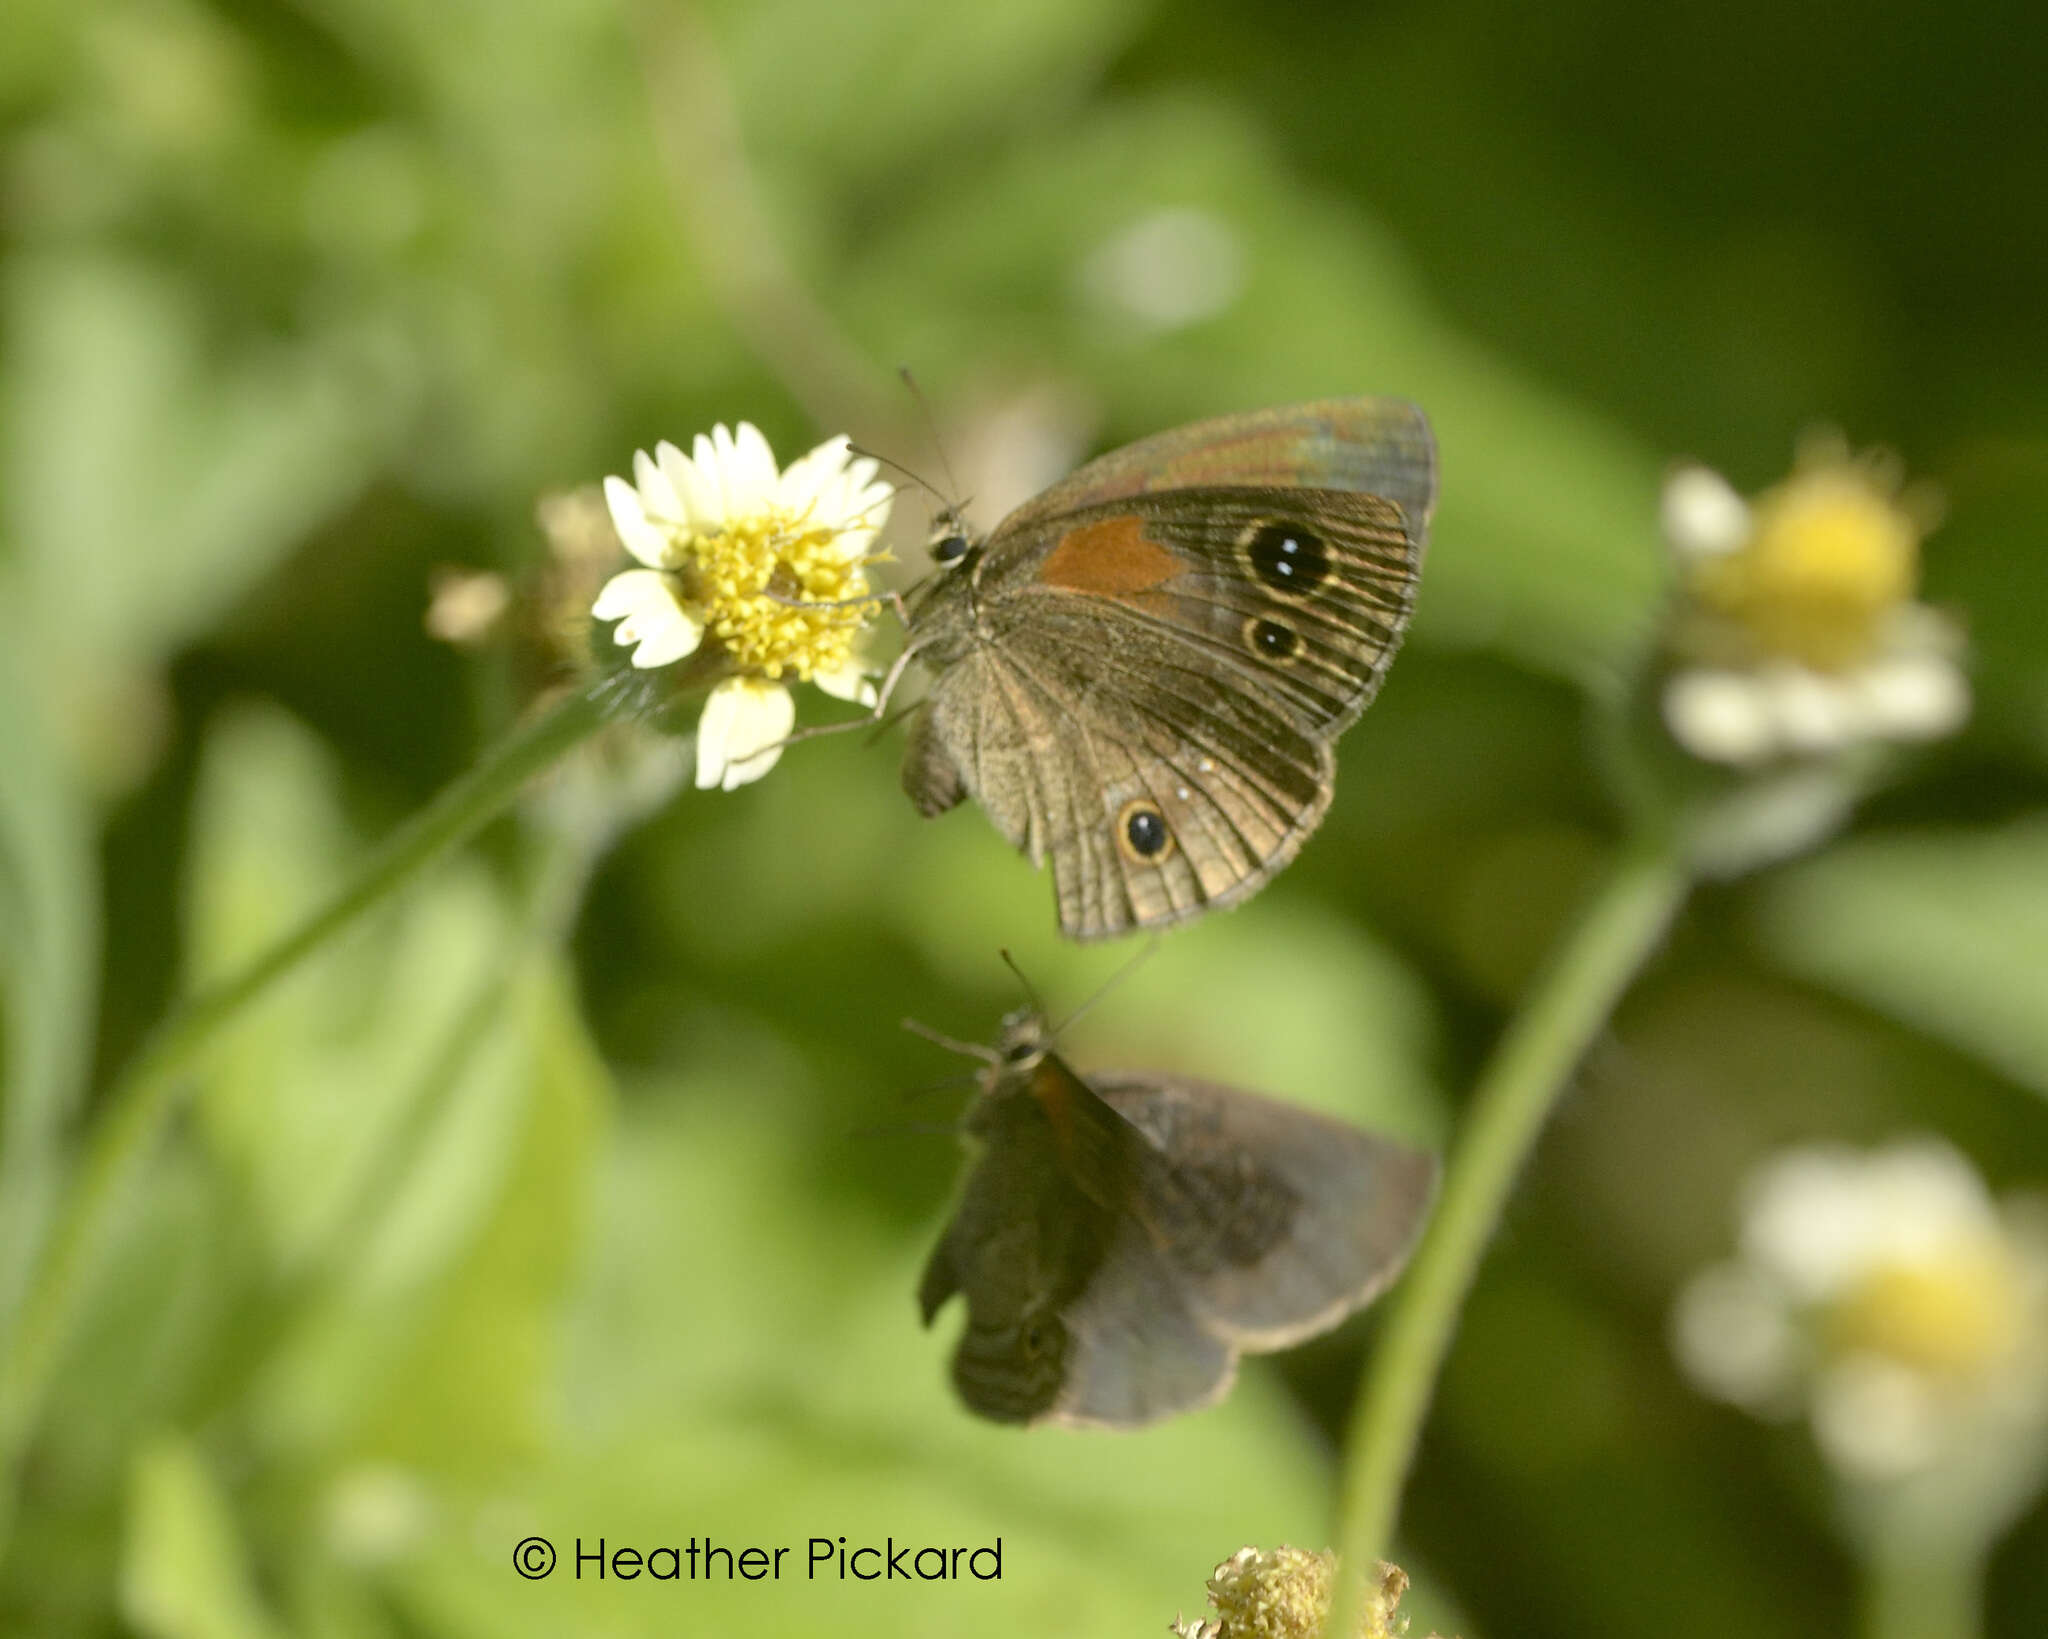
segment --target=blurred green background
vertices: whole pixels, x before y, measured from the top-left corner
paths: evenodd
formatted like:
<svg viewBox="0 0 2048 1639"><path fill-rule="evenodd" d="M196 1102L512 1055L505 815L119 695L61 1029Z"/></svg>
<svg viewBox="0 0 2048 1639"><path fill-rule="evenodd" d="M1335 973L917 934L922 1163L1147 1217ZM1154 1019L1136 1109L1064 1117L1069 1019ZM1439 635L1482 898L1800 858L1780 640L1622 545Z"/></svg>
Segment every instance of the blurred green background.
<svg viewBox="0 0 2048 1639"><path fill-rule="evenodd" d="M1972 629L1977 714L1819 859L1700 895L1549 1132L1469 1308L1411 1491L1403 1545L1418 1624L1521 1639L1845 1632L1854 1592L1808 1443L1697 1399L1664 1343L1671 1293L1727 1245L1742 1170L1780 1142L1940 1129L2003 1186L2048 1180L2048 280L2048 34L2032 1L1653 9L1606 0L1258 8L1120 0L721 0L698 10L563 0L10 0L0 32L0 486L1 1331L9 1324L80 1124L169 998L277 933L511 721L505 670L423 633L430 572L535 563L537 495L625 469L633 448L751 418L786 459L836 429L932 464L895 365L913 366L977 510L997 510L1095 448L1202 415L1328 394L1396 392L1427 407L1442 441L1443 497L1416 628L1379 704L1343 741L1337 806L1296 867L1249 907L1178 935L1076 1034L1075 1059L1192 1067L1439 1142L1513 1000L1613 845L1614 811L1589 751L1588 704L1624 674L1660 592L1657 481L1680 454L1761 486L1815 422L1894 446L1949 497L1926 585ZM959 1163L942 1125L953 1105L899 1096L956 1068L897 1019L984 1039L1016 995L1003 944L1060 1008L1123 960L1055 942L1049 888L970 811L922 823L895 789L895 745L811 742L757 787L677 798L603 860L566 935L538 889L544 833L512 823L318 961L224 1041L139 1199L61 1373L0 1574L0 1628L209 1639L729 1632L1154 1634L1238 1545L1328 1540L1333 1451L1371 1319L1245 1374L1225 1406L1141 1437L1023 1435L971 1423L943 1382L952 1318L922 1333L911 1292ZM523 1583L508 1558L527 1533L625 1544L1004 1539L1000 1585ZM2012 1639L2048 1631L2048 1511L2036 1508L1993 1565L1989 1630Z"/></svg>

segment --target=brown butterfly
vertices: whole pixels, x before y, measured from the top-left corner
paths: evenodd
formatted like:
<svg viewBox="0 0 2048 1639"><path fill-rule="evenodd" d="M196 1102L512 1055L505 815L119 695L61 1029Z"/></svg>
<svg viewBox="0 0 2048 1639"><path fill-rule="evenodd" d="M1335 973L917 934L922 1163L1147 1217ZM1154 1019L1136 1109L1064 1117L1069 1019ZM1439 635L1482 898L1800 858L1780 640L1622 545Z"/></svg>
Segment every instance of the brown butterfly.
<svg viewBox="0 0 2048 1639"><path fill-rule="evenodd" d="M902 784L922 814L935 815L974 795L999 831L1038 865L1051 856L1062 931L1084 941L1170 924L1250 896L1296 854L1332 800L1333 740L1372 700L1405 630L1415 593L1436 486L1435 445L1423 413L1401 401L1359 397L1231 416L1157 435L1095 460L1012 513L982 542L949 526L931 547L940 570L912 607L907 647L935 676L907 749Z"/></svg>
<svg viewBox="0 0 2048 1639"><path fill-rule="evenodd" d="M982 1145L946 1231L927 1263L917 1296L927 1325L954 1293L964 1293L969 1314L953 1360L952 1379L970 1410L998 1422L1134 1427L1211 1403L1229 1388L1239 1352L1279 1350L1326 1330L1381 1291L1402 1268L1435 1189L1435 1158L1329 1118L1239 1090L1166 1074L1077 1074L1052 1053L1040 1015L1027 1009L1009 1016L964 1127Z"/></svg>

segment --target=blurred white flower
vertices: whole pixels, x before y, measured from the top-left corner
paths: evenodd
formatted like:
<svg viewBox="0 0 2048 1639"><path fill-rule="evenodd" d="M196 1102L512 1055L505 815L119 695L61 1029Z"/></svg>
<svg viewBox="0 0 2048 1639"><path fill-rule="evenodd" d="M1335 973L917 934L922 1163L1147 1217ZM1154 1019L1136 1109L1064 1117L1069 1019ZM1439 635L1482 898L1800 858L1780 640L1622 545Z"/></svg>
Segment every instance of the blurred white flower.
<svg viewBox="0 0 2048 1639"><path fill-rule="evenodd" d="M1078 283L1086 301L1109 319L1154 334L1183 329L1221 314L1237 300L1245 284L1244 257L1240 236L1230 224L1209 211L1188 207L1151 210L1100 243L1079 266Z"/></svg>
<svg viewBox="0 0 2048 1639"><path fill-rule="evenodd" d="M1662 511L1664 530L1678 570L1683 601L1674 628L1675 665L1661 697L1665 724L1685 750L1707 761L1739 765L1821 756L1867 742L1931 740L1954 732L1967 718L1970 702L1958 629L1940 613L1915 601L1919 540L1936 513L1925 490L1901 490L1896 470L1875 458L1856 459L1832 439L1804 449L1794 475L1749 503L1704 466L1681 467L1666 483Z"/></svg>
<svg viewBox="0 0 2048 1639"><path fill-rule="evenodd" d="M598 593L592 612L597 620L615 622L614 642L633 649L632 666L654 670L694 656L715 657L718 676L699 723L696 784L730 790L769 771L794 723L794 705L784 678L810 682L838 698L871 704L876 696L857 641L878 608L865 573L894 496L871 459L853 456L844 436L829 440L780 471L762 433L743 421L735 434L722 425L695 439L691 455L664 441L652 456L636 451L633 482L607 477L603 493L620 540L642 566L613 576Z"/></svg>
<svg viewBox="0 0 2048 1639"><path fill-rule="evenodd" d="M2048 1240L2030 1202L1997 1204L1967 1160L1939 1140L1915 1138L1869 1154L1842 1148L1798 1148L1759 1167L1744 1194L1738 1259L1703 1272L1686 1287L1673 1314L1673 1346L1685 1371L1702 1390L1764 1415L1807 1414L1823 1455L1849 1481L1883 1486L1943 1468L1999 1467L2033 1451L2036 1470L2048 1455Z"/></svg>

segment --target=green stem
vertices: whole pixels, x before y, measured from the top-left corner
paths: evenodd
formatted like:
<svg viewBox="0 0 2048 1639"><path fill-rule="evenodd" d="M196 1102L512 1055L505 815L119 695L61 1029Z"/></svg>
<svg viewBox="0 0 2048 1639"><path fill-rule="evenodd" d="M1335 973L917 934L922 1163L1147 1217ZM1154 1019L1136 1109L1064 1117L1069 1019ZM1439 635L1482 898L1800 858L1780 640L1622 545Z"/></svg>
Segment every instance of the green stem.
<svg viewBox="0 0 2048 1639"><path fill-rule="evenodd" d="M180 1074L220 1029L328 940L407 884L502 811L527 781L597 729L607 715L595 689L572 695L504 740L391 836L329 903L226 980L174 1007L108 1091L15 1331L0 1344L0 1549L6 1542L21 1459L35 1430L52 1379L101 1259L161 1135L178 1109L190 1082Z"/></svg>
<svg viewBox="0 0 2048 1639"><path fill-rule="evenodd" d="M1690 883L1669 842L1640 841L1628 851L1536 983L1492 1056L1454 1143L1434 1214L1407 1275L1394 1295L1349 1431L1339 1540L1345 1565L1366 1568L1386 1553L1420 1432L1459 1314L1519 1172L1582 1055L1662 936ZM1345 1576L1330 1633L1351 1633L1357 1584Z"/></svg>
<svg viewBox="0 0 2048 1639"><path fill-rule="evenodd" d="M1939 1541L1923 1531L1912 1541L1889 1536L1869 1551L1864 1564L1864 1632L1867 1639L1977 1639L1982 1627L1983 1555L1957 1543Z"/></svg>

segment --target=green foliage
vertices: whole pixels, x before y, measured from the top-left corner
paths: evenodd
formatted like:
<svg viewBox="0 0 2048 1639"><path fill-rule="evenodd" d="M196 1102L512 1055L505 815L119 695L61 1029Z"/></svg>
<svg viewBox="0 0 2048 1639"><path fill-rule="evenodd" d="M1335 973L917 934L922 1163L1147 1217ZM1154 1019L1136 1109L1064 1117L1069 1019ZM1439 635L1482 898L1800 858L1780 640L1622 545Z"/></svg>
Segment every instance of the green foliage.
<svg viewBox="0 0 2048 1639"><path fill-rule="evenodd" d="M2048 1015L2041 1004L2048 973L2048 823L2032 818L1995 828L1871 837L1786 873L1757 907L1759 938L1783 966L1974 1055L2013 1082L2048 1096Z"/></svg>
<svg viewBox="0 0 2048 1639"><path fill-rule="evenodd" d="M2041 171L2024 8L1899 6L1850 31L1746 0L1712 14L1474 1L1400 12L1066 1L411 4L401 0L19 0L0 67L0 1346L4 1348L88 1123L167 999L230 972L330 893L379 835L507 728L518 684L496 655L454 657L419 629L432 569L535 565L535 497L626 468L633 448L751 418L786 456L841 428L944 482L893 366L909 364L984 515L1095 447L1205 414L1332 393L1399 392L1428 408L1443 446L1443 494L1414 635L1373 712L1345 737L1332 817L1287 875L1247 907L1173 937L1074 1030L1077 1061L1183 1067L1440 1143L1502 1021L1611 855L1619 822L1587 726L1629 676L1662 594L1656 484L1679 454L1767 483L1812 422L1895 443L1949 495L1927 581L1972 627L1976 711L1965 739L1911 767L1832 852L1706 896L1587 1065L1474 1296L1406 1513L1417 1629L1527 1635L1843 1632L1848 1594L1806 1449L1706 1407L1676 1377L1663 1336L1672 1291L1725 1246L1744 1169L1779 1142L1937 1128L2014 1183L2047 1178L2048 640L2041 629L2046 231L2034 201L1965 184ZM923 1333L911 1294L958 1161L942 1126L954 1104L895 1097L959 1068L896 1020L983 1040L1018 997L1001 946L1061 1015L1126 960L1055 940L1047 885L970 811L923 823L894 790L895 741L801 745L762 786L671 802L594 866L537 806L319 955L214 1044L91 1289L0 1538L0 1630L365 1639L577 1632L1140 1633L1196 1607L1207 1568L1243 1543L1326 1542L1332 1463L1370 1321L1246 1373L1223 1407L1128 1440L1015 1433L974 1424L944 1386L953 1315ZM574 1539L647 1547L705 1537L795 1550L782 1583L576 1581ZM1001 1584L806 1581L806 1539L1005 1542ZM2036 1634L2048 1612L2048 1522L2037 1512L1995 1567L1989 1633ZM1185 269L1142 250L1161 220L1206 234L1210 296L1178 309ZM545 1583L514 1575L512 1544L538 1532L566 1557ZM894 546L913 577L926 518L907 489ZM1929 85L1973 88L1934 130Z"/></svg>

